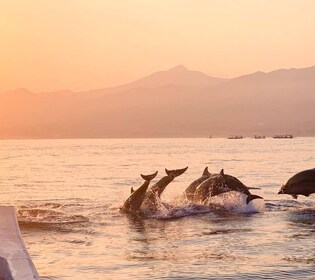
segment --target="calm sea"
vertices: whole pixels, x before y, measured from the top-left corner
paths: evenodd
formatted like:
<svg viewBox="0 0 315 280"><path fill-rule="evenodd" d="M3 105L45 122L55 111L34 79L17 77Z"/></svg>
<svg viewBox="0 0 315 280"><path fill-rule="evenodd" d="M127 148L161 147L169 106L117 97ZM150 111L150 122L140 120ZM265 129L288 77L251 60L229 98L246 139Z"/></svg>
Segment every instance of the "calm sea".
<svg viewBox="0 0 315 280"><path fill-rule="evenodd" d="M239 279L315 279L315 197L300 197L296 200L286 195L276 195L280 187L290 177L299 171L315 167L315 138L273 139L247 139L238 140L218 139L134 139L88 140L0 140L0 205L16 205L22 234L33 261L42 279ZM253 205L245 205L241 198L230 196L220 198L221 208L215 209L193 207L182 202L181 194L191 181L200 177L206 165L213 174L224 168L225 173L238 177L246 186L262 188L255 192L264 197L266 201L256 200ZM154 216L144 219L128 217L117 210L129 195L131 187L137 188L143 183L139 173L148 174L160 171L155 181L165 175L164 168L176 169L189 166L188 170L169 185L161 199L173 205L172 210L162 209Z"/></svg>

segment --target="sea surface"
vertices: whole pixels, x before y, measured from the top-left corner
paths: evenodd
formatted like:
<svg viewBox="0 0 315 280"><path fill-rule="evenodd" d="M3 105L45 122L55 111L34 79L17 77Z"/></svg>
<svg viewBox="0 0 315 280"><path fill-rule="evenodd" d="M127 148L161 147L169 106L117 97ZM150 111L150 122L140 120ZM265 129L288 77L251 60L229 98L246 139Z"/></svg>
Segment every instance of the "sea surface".
<svg viewBox="0 0 315 280"><path fill-rule="evenodd" d="M22 235L41 279L183 279L315 279L315 197L300 197L296 200L290 196L276 194L283 183L300 170L315 168L315 138L273 139L247 139L204 139L118 139L78 140L0 140L0 204L16 206ZM229 194L216 198L215 204L221 207L200 207L186 203L181 194L191 182L200 177L206 165L210 172L217 173L223 168L226 174L235 176L248 186L262 188L253 193L263 196L264 200L258 199L247 205L240 194ZM159 171L153 183L165 175L164 168L175 169L189 166L188 170L169 184L161 198L172 208L161 208L157 213L145 218L129 216L118 211L130 193L130 187L136 188L143 183L139 173L148 174Z"/></svg>

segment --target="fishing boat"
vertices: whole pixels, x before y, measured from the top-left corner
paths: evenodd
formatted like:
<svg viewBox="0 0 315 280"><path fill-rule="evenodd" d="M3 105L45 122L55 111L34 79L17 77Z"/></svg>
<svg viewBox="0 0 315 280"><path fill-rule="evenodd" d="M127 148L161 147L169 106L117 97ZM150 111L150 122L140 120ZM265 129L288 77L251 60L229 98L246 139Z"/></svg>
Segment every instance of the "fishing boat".
<svg viewBox="0 0 315 280"><path fill-rule="evenodd" d="M243 139L243 136L235 135L237 136L229 136L228 139Z"/></svg>
<svg viewBox="0 0 315 280"><path fill-rule="evenodd" d="M282 135L274 135L273 138L276 139L292 139L293 137L294 136L289 134L286 134Z"/></svg>
<svg viewBox="0 0 315 280"><path fill-rule="evenodd" d="M39 276L33 263L31 259L21 235L16 215L15 207L11 206L0 206L0 251L0 279L9 280L40 280Z"/></svg>

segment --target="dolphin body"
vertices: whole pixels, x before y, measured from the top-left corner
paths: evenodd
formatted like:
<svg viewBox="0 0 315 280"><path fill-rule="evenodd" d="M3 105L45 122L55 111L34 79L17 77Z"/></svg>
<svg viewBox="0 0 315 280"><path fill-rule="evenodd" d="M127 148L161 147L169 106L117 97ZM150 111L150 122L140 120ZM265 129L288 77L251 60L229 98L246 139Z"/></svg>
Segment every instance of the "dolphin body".
<svg viewBox="0 0 315 280"><path fill-rule="evenodd" d="M175 177L177 177L184 173L188 168L188 166L182 169L171 170L165 169L165 171L167 175L163 177L157 182L152 186L150 188L147 192L146 196L145 197L145 204L150 210L154 210L158 207L159 203L158 199L159 200L161 195L169 183L173 181Z"/></svg>
<svg viewBox="0 0 315 280"><path fill-rule="evenodd" d="M241 181L234 177L230 175L224 174L223 168L219 174L213 174L206 180L198 186L195 192L194 198L194 202L200 203L204 203L210 197L218 195L222 193L233 191L243 193L247 195L247 199L246 200L247 204L254 199L264 199L257 195L251 194L248 187L244 185Z"/></svg>
<svg viewBox="0 0 315 280"><path fill-rule="evenodd" d="M203 172L202 176L199 178L193 181L186 189L184 193L187 200L191 202L193 202L194 198L194 196L196 189L199 185L210 177L211 173L209 173L208 168L209 167L206 167Z"/></svg>
<svg viewBox="0 0 315 280"><path fill-rule="evenodd" d="M131 190L131 194L127 200L125 202L121 209L121 211L129 213L136 213L139 211L142 204L145 198L146 192L149 186L151 180L153 180L156 176L158 172L157 170L156 172L150 175L142 175L141 173L141 177L145 180L143 184L136 190L134 191L132 187Z"/></svg>
<svg viewBox="0 0 315 280"><path fill-rule="evenodd" d="M283 185L278 193L279 194L288 194L292 195L292 197L296 199L299 195L309 196L310 194L315 193L315 168L313 169L305 170L298 173L293 176Z"/></svg>

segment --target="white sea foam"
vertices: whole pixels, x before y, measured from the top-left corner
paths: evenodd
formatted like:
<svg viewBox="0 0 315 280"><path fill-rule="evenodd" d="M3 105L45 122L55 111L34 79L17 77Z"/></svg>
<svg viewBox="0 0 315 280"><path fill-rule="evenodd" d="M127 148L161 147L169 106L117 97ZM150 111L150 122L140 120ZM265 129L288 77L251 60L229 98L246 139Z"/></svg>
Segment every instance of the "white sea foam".
<svg viewBox="0 0 315 280"><path fill-rule="evenodd" d="M229 211L231 211L239 213L254 213L263 212L265 207L265 204L264 199L255 199L251 201L247 204L246 199L247 199L247 195L237 192L231 192L225 193L217 196L211 197L208 199L207 204L209 207L214 207L220 206Z"/></svg>
<svg viewBox="0 0 315 280"><path fill-rule="evenodd" d="M204 205L193 204L188 202L181 196L174 197L171 201L167 203L158 198L157 199L157 208L151 212L149 208L145 208L145 212L147 216L151 218L162 219L170 219L183 217L201 214L206 213L213 211L222 210L234 212L239 213L256 213L263 212L265 208L265 203L264 199L255 199L251 201L247 204L246 199L247 199L247 195L237 192L228 192L217 196L211 197L206 201Z"/></svg>

